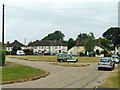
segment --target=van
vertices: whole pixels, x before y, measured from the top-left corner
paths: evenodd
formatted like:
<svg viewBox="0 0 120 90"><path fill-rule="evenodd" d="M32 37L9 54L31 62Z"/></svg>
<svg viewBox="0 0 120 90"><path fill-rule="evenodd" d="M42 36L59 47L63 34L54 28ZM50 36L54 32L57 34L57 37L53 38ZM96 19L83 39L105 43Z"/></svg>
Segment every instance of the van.
<svg viewBox="0 0 120 90"><path fill-rule="evenodd" d="M23 50L17 50L17 53L15 54L20 55L25 55L25 54Z"/></svg>

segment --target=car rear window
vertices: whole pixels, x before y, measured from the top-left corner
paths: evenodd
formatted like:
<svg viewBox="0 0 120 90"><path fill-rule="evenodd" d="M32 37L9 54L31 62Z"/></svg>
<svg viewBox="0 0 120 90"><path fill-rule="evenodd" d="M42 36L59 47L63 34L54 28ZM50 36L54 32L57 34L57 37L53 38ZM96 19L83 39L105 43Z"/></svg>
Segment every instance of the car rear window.
<svg viewBox="0 0 120 90"><path fill-rule="evenodd" d="M101 59L100 62L109 62L109 59Z"/></svg>

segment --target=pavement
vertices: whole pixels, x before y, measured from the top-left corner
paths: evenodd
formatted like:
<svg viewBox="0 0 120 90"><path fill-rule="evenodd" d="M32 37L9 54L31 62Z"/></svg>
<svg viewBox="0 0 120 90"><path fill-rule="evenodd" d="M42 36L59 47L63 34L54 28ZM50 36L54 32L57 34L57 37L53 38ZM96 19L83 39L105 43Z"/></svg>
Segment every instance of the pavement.
<svg viewBox="0 0 120 90"><path fill-rule="evenodd" d="M19 59L11 58L7 58L7 61L16 63L29 66L32 67L33 67L44 70L50 73L47 77L32 81L17 83L2 85L3 88L91 88L98 87L100 84L101 83L109 76L112 71L103 71L105 70L99 71L97 69L97 65L96 61L95 63L89 63L90 65L83 67L71 67L59 66L51 64L49 63L51 62L34 61L28 61Z"/></svg>

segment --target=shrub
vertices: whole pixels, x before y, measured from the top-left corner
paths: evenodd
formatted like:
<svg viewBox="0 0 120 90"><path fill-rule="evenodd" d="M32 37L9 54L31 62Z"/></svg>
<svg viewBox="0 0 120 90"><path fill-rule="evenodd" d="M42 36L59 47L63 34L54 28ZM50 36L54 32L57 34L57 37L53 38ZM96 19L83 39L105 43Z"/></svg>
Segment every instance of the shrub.
<svg viewBox="0 0 120 90"><path fill-rule="evenodd" d="M109 53L105 50L101 51L101 54L107 54Z"/></svg>
<svg viewBox="0 0 120 90"><path fill-rule="evenodd" d="M81 56L86 56L86 54L81 52L78 54Z"/></svg>
<svg viewBox="0 0 120 90"><path fill-rule="evenodd" d="M95 52L91 52L89 56L91 57L91 56L95 57L96 53Z"/></svg>
<svg viewBox="0 0 120 90"><path fill-rule="evenodd" d="M22 50L25 52L25 55L33 55L33 50L27 49Z"/></svg>
<svg viewBox="0 0 120 90"><path fill-rule="evenodd" d="M5 64L6 52L5 50L0 50L0 66L1 66Z"/></svg>

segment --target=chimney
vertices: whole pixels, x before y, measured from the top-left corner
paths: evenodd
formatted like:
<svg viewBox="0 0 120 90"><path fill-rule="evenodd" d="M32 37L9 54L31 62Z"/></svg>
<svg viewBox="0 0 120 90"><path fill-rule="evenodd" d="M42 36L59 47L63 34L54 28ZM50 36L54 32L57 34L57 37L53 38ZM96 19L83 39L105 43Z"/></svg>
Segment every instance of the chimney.
<svg viewBox="0 0 120 90"><path fill-rule="evenodd" d="M79 44L79 40L76 41L77 45Z"/></svg>
<svg viewBox="0 0 120 90"><path fill-rule="evenodd" d="M99 40L98 39L98 44L101 45L101 41Z"/></svg>

